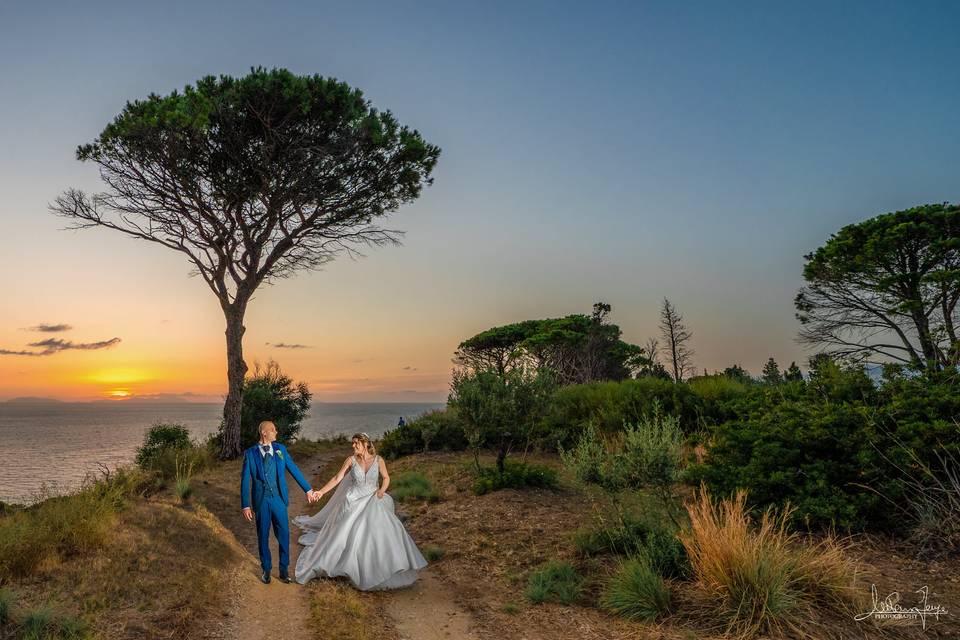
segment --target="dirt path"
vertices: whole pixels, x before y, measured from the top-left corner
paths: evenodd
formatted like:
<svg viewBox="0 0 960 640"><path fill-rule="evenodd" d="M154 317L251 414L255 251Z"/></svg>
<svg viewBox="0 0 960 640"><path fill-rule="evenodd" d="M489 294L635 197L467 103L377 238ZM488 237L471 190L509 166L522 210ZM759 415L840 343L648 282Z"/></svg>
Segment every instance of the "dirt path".
<svg viewBox="0 0 960 640"><path fill-rule="evenodd" d="M453 598L449 587L445 586L438 577L433 574L429 566L421 573L417 582L410 588L395 592L386 606L387 614L394 620L397 630L405 640L476 640L476 636L470 631L470 616L458 606Z"/></svg>
<svg viewBox="0 0 960 640"><path fill-rule="evenodd" d="M278 637L301 638L312 637L309 627L310 609L309 590L296 583L284 584L277 579L278 546L272 535L270 543L274 567L271 583L266 585L259 581L260 570L255 527L243 518L238 507L239 462L227 463L215 473L203 479L197 490L206 505L236 537L248 554L246 562L234 578L235 599L228 618L223 626L223 637L238 640L273 640ZM421 574L419 580L410 588L388 592L385 610L403 640L478 640L470 630L471 616L457 604L448 585L428 566ZM315 487L321 485L344 452L336 451L298 458L298 465ZM315 507L309 507L304 494L292 483L288 513L291 519L300 514L315 511ZM296 541L300 531L291 524L290 571L292 576L300 548Z"/></svg>
<svg viewBox="0 0 960 640"><path fill-rule="evenodd" d="M221 472L205 479L199 491L208 507L236 537L248 553L248 559L234 581L236 598L226 626L225 636L239 640L273 640L278 637L289 638L309 637L309 595L307 589L295 582L286 584L278 580L278 549L276 539L271 535L270 544L274 567L270 585L260 582L260 565L258 556L256 531L254 525L243 518L238 505L239 462L227 464ZM298 460L298 467L319 487L317 473L339 453L327 452ZM290 486L290 503L287 511L291 519L309 510L305 494L293 482ZM296 542L300 531L290 523L290 574L292 578L300 547Z"/></svg>

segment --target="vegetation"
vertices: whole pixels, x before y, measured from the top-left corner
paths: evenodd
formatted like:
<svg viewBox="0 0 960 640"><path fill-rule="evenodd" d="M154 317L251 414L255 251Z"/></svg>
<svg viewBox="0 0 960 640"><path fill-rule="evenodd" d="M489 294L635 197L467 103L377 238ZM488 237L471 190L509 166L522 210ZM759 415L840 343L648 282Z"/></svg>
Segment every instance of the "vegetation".
<svg viewBox="0 0 960 640"><path fill-rule="evenodd" d="M415 500L421 500L433 503L440 501L440 495L432 485L428 477L422 473L414 471L407 471L395 475L391 479L389 492L394 499L400 502L405 502Z"/></svg>
<svg viewBox="0 0 960 640"><path fill-rule="evenodd" d="M690 559L694 577L702 588L712 597L716 612L726 623L726 632L737 637L747 638L762 634L781 635L787 631L803 635L803 625L812 606L846 615L862 602L863 594L853 589L854 565L848 560L843 547L830 535L815 544L803 544L796 534L788 532L789 511L776 515L770 510L764 512L756 529L745 506L745 492L738 492L734 499L713 503L706 490L702 490L696 501L687 506L691 525L688 532L681 533L681 539Z"/></svg>
<svg viewBox="0 0 960 640"><path fill-rule="evenodd" d="M548 371L560 386L597 380L621 380L631 377L635 372L651 363L649 355L641 347L621 341L621 328L607 321L611 308L609 304L597 302L591 315L575 314L560 318L526 321L488 329L460 343L455 355L455 361L469 374L474 375L487 371L503 377L516 368L539 371Z"/></svg>
<svg viewBox="0 0 960 640"><path fill-rule="evenodd" d="M373 221L418 198L424 185L429 185L441 149L426 142L418 132L401 125L389 111L377 111L360 91L330 77L296 75L286 70L256 68L242 78L206 76L182 91L129 102L94 142L78 147L77 159L97 165L108 191L91 196L72 188L57 199L53 212L74 220L76 228L104 227L183 253L217 298L225 316L228 380L220 454L227 459L241 454L241 400L247 366L243 358L242 345L246 308L260 286L300 270L318 268L343 252L356 253L355 246L397 243L397 232L377 226Z"/></svg>
<svg viewBox="0 0 960 640"><path fill-rule="evenodd" d="M473 494L480 495L503 489L545 488L552 489L557 488L557 478L556 473L551 467L529 463L507 460L502 470L495 467L489 467L483 466L478 469L472 487Z"/></svg>
<svg viewBox="0 0 960 640"><path fill-rule="evenodd" d="M605 587L601 601L602 606L619 616L629 620L642 621L651 621L667 612L670 602L670 588L642 554L629 559L621 565Z"/></svg>
<svg viewBox="0 0 960 640"><path fill-rule="evenodd" d="M504 473L506 457L519 443L529 447L533 436L533 429L542 417L555 387L555 381L550 374L542 370L529 371L520 366L500 375L491 369L472 374L466 371L454 371L449 402L463 421L468 443L473 451L478 472L480 471L479 452L482 447L491 447L497 451L496 465L500 475Z"/></svg>
<svg viewBox="0 0 960 640"><path fill-rule="evenodd" d="M216 459L212 446L198 443L191 439L188 430L181 425L160 423L150 428L145 435L143 445L138 449L135 459L138 466L145 471L154 472L163 483L171 483L188 493L190 476L194 473L211 466Z"/></svg>
<svg viewBox="0 0 960 640"><path fill-rule="evenodd" d="M530 574L525 595L530 602L537 604L548 602L563 604L573 604L581 597L582 589L582 579L573 566L568 562L554 561L544 565Z"/></svg>
<svg viewBox="0 0 960 640"><path fill-rule="evenodd" d="M418 452L437 451L460 451L469 447L463 424L455 409L448 407L447 408L430 411L387 432L378 443L378 450L386 459L392 459Z"/></svg>
<svg viewBox="0 0 960 640"><path fill-rule="evenodd" d="M956 330L956 313L960 290L960 206L945 203L924 205L881 215L841 228L821 247L805 256L803 275L807 284L795 297L797 316L803 326L800 337L803 342L829 350L834 357L858 362L870 358L899 362L919 370L936 371L955 369L960 362L960 342Z"/></svg>
<svg viewBox="0 0 960 640"><path fill-rule="evenodd" d="M43 566L54 565L68 558L97 550L109 542L117 515L125 506L129 497L141 494L150 488L148 476L137 471L122 469L96 480L89 477L82 488L72 495L49 497L34 505L0 519L0 581L30 575Z"/></svg>
<svg viewBox="0 0 960 640"><path fill-rule="evenodd" d="M308 413L311 395L305 382L295 383L290 377L283 373L276 361L270 360L264 368L256 363L253 373L244 379L241 415L241 448L247 448L259 441L259 426L262 421L267 420L273 421L277 429L277 441L286 444L295 440L301 429L301 423ZM222 424L218 438L222 438L224 425Z"/></svg>

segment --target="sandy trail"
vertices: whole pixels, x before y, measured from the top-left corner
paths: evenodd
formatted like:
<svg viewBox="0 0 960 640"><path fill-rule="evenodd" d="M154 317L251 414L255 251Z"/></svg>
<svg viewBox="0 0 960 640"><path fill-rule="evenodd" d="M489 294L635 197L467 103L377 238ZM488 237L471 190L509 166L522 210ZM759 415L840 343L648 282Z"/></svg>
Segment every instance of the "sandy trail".
<svg viewBox="0 0 960 640"><path fill-rule="evenodd" d="M260 567L255 526L243 518L239 506L239 463L231 463L229 471L206 480L201 490L209 509L216 514L249 554L248 560L235 579L235 600L226 625L225 636L239 640L274 640L278 637L301 638L310 637L309 621L310 607L308 590L295 582L286 584L278 580L278 548L276 540L271 533L270 542L273 565L271 584L263 584L260 580ZM292 517L309 512L306 496L294 482L288 481L290 501L288 512L290 519L290 562L289 571L292 578L300 547L296 541L300 532L292 523ZM316 475L331 460L339 456L331 451L297 460L298 465L314 486L319 486ZM236 465L236 474L228 473Z"/></svg>
<svg viewBox="0 0 960 640"><path fill-rule="evenodd" d="M419 579L412 587L395 592L386 606L387 613L393 620L400 635L406 640L475 640L476 636L469 629L471 620L469 614L461 609L456 603L449 588L442 583L440 579L433 574L429 566L420 574Z"/></svg>
<svg viewBox="0 0 960 640"><path fill-rule="evenodd" d="M243 518L238 505L239 462L228 464L222 472L204 480L197 492L204 497L207 508L217 515L249 554L242 571L234 577L234 603L222 629L222 637L240 640L274 640L278 637L311 638L309 590L296 583L284 584L277 579L278 553L276 541L271 534L270 543L274 566L271 583L266 585L259 581L260 571L255 527ZM471 622L470 615L457 605L449 588L428 566L420 575L420 579L410 588L389 592L386 612L395 624L395 628L404 640L477 640L469 629ZM300 548L296 541L300 532L292 523L292 517L316 510L308 505L305 494L295 484L288 481L290 490L290 573L293 574ZM342 458L342 452L326 452L297 459L297 464L316 488L329 478L319 476L333 461Z"/></svg>

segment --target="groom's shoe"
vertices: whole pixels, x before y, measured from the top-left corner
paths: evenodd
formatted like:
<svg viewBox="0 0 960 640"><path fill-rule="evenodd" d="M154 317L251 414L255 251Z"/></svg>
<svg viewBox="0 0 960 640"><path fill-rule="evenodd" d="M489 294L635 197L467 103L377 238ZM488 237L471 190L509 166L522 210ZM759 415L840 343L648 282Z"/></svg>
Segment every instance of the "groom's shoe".
<svg viewBox="0 0 960 640"><path fill-rule="evenodd" d="M279 573L279 580L284 583L289 584L292 582L290 578L286 569L281 569Z"/></svg>
<svg viewBox="0 0 960 640"><path fill-rule="evenodd" d="M261 581L265 584L269 584L271 580L271 577L269 572L263 572L260 578Z"/></svg>

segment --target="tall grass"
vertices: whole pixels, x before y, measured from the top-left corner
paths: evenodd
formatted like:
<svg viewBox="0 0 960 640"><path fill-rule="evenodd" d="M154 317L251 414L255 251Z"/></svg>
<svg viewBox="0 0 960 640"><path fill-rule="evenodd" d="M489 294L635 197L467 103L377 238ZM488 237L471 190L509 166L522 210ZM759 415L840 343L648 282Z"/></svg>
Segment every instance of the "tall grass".
<svg viewBox="0 0 960 640"><path fill-rule="evenodd" d="M790 508L777 515L768 510L755 527L747 513L745 492L739 491L732 500L712 501L702 486L698 498L687 506L691 524L690 531L679 535L689 557L694 577L715 599L718 613L726 622L726 632L738 638L751 638L761 634L781 636L788 632L803 635L806 616L815 606L821 611L826 607L844 615L861 603L861 597L853 588L856 567L847 557L844 546L830 535L817 544L804 544L796 534L787 531Z"/></svg>
<svg viewBox="0 0 960 640"><path fill-rule="evenodd" d="M83 622L70 617L57 615L50 609L45 607L26 613L20 624L20 637L24 640L84 640L91 637L90 631Z"/></svg>
<svg viewBox="0 0 960 640"><path fill-rule="evenodd" d="M670 603L670 592L669 588L644 554L640 554L623 562L606 587L601 600L603 607L625 619L651 621L667 611Z"/></svg>
<svg viewBox="0 0 960 640"><path fill-rule="evenodd" d="M126 497L145 490L148 480L140 471L121 469L98 480L88 477L81 489L73 495L49 497L37 504L0 519L0 579L29 575L45 564L56 564L60 559L99 548L107 541L117 513L124 506Z"/></svg>

